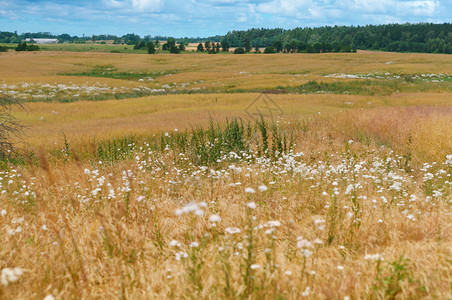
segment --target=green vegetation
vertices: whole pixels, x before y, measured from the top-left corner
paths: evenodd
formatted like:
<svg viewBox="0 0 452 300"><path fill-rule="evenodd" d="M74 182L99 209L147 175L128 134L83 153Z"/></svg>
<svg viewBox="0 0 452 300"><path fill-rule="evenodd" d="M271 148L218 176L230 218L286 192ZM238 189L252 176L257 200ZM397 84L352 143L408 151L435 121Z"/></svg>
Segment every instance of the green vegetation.
<svg viewBox="0 0 452 300"><path fill-rule="evenodd" d="M451 92L452 90L452 86L449 81L435 82L429 82L418 80L414 82L409 75L405 77L407 78L386 80L369 80L371 79L361 80L345 81L329 82L317 81L313 80L294 88L290 87L285 88L281 87L281 89L291 92L306 94L319 93L343 94L364 95L390 95L397 91L402 92L408 92L419 91L424 92L441 90Z"/></svg>
<svg viewBox="0 0 452 300"><path fill-rule="evenodd" d="M135 80L146 78L151 78L155 79L155 78L169 74L176 74L177 70L157 72L149 72L151 73L141 72L136 73L134 72L117 72L117 69L112 65L96 65L91 71L75 73L65 73L59 75L74 76L78 76L97 77L118 79Z"/></svg>
<svg viewBox="0 0 452 300"><path fill-rule="evenodd" d="M14 49L17 51L39 51L40 49L40 47L38 45L28 44L25 42L17 44L19 45Z"/></svg>
<svg viewBox="0 0 452 300"><path fill-rule="evenodd" d="M452 24L448 23L440 24L431 24L427 23L411 24L370 25L364 26L338 26L332 27L328 26L315 28L296 28L291 30L277 29L252 29L245 31L233 31L220 38L234 47L243 46L248 42L255 46L264 47L273 46L277 51L294 52L349 52L353 49L389 51L400 52L452 53ZM283 45L279 50L277 45Z"/></svg>
<svg viewBox="0 0 452 300"><path fill-rule="evenodd" d="M100 50L93 45L112 43L116 45L130 45L136 50L145 49L147 44L151 41L166 41L161 49L175 53L184 51L182 46L192 42L209 44L209 47L203 47L207 53L228 52L230 47L243 47L246 52L250 52L253 47L273 47L278 52L322 53L327 52L352 52L356 49L398 52L452 53L452 24L448 23L440 24L427 23L411 24L404 24L371 25L363 26L329 26L314 28L297 28L290 30L278 29L251 29L244 31L232 31L223 36L219 35L207 38L178 38L179 47L175 45L176 38L158 36L152 37L148 35L142 38L135 34L127 34L120 37L112 35L98 35L78 37L66 34L58 35L53 35L49 33L24 33L20 35L16 32L0 32L0 43L20 43L27 38L57 38L59 43L82 44L87 44L90 48L61 48L67 51L79 51ZM107 51L120 51L114 48ZM198 51L203 51L198 45Z"/></svg>

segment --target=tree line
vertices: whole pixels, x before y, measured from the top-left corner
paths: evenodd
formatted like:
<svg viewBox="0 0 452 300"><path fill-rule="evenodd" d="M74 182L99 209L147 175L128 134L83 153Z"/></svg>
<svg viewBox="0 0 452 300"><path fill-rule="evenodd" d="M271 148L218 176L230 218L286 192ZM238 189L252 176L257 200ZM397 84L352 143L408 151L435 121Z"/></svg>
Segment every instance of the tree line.
<svg viewBox="0 0 452 300"><path fill-rule="evenodd" d="M229 47L240 48L237 52L260 52L261 47L265 53L286 52L303 52L307 53L330 52L351 52L357 49L398 52L452 53L452 24L448 23L439 24L427 23L407 24L368 25L364 26L326 26L314 28L297 28L286 30L279 28L273 29L255 28L244 31L232 31L223 36L219 35L206 38L178 38L176 43L176 39L171 37L146 35L143 38L133 32L119 37L114 35L71 36L67 34L53 35L47 32L29 33L18 34L17 32L0 32L0 43L19 43L28 38L56 38L61 43L81 43L111 40L116 44L138 45L137 48L141 49L154 43L154 48L158 48L159 41L166 41L167 46L162 45L162 49L174 53L180 53L188 43L199 43L197 50L201 52L215 53L229 51Z"/></svg>
<svg viewBox="0 0 452 300"><path fill-rule="evenodd" d="M353 49L401 52L452 53L452 24L448 23L441 24L425 23L411 24L400 24L375 25L359 26L327 26L315 28L297 28L289 30L279 29L251 29L244 31L236 31L228 32L220 41L226 41L233 47L246 47L247 42L260 47L275 47L275 43L282 43L282 51L293 52L306 52L317 51L321 47L333 52L346 52Z"/></svg>

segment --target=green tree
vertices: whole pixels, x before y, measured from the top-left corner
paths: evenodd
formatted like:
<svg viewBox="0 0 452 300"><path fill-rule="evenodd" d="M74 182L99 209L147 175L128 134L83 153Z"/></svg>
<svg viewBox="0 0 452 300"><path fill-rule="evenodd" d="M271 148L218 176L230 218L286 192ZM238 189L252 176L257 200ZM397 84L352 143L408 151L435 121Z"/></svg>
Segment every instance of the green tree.
<svg viewBox="0 0 452 300"><path fill-rule="evenodd" d="M265 48L264 52L265 54L269 54L276 53L275 49L271 46L269 46Z"/></svg>
<svg viewBox="0 0 452 300"><path fill-rule="evenodd" d="M242 47L238 47L234 50L234 54L243 54L245 53L245 49Z"/></svg>
<svg viewBox="0 0 452 300"><path fill-rule="evenodd" d="M15 51L27 51L27 43L25 42L22 43L21 41L16 48Z"/></svg>
<svg viewBox="0 0 452 300"><path fill-rule="evenodd" d="M245 44L244 50L245 48L245 52L250 52L252 48L251 43L249 39L246 39L244 44Z"/></svg>
<svg viewBox="0 0 452 300"><path fill-rule="evenodd" d="M142 49L146 47L146 45L144 41L142 41L138 43L134 46L134 50L138 50Z"/></svg>
<svg viewBox="0 0 452 300"><path fill-rule="evenodd" d="M197 47L197 51L200 52L204 52L204 48L202 43L199 43Z"/></svg>
<svg viewBox="0 0 452 300"><path fill-rule="evenodd" d="M173 54L179 54L181 51L179 47L175 45L171 45L169 49L169 52Z"/></svg>
<svg viewBox="0 0 452 300"><path fill-rule="evenodd" d="M224 39L221 42L222 51L225 52L229 52L230 45L228 41Z"/></svg>
<svg viewBox="0 0 452 300"><path fill-rule="evenodd" d="M281 52L283 48L283 45L281 41L279 40L274 42L273 41L272 48L277 52Z"/></svg>
<svg viewBox="0 0 452 300"><path fill-rule="evenodd" d="M209 52L211 49L211 45L210 41L207 41L204 43L206 51Z"/></svg>
<svg viewBox="0 0 452 300"><path fill-rule="evenodd" d="M255 53L261 53L259 46L256 44L255 49Z"/></svg>
<svg viewBox="0 0 452 300"><path fill-rule="evenodd" d="M147 48L148 54L154 54L156 52L156 48L154 43L151 41L147 44Z"/></svg>

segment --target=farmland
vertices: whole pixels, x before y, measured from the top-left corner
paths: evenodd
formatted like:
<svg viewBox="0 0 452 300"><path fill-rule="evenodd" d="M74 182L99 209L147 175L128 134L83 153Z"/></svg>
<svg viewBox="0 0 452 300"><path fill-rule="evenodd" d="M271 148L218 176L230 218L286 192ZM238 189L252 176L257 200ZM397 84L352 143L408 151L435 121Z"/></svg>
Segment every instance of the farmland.
<svg viewBox="0 0 452 300"><path fill-rule="evenodd" d="M111 53L106 47L104 52L64 52L0 53L0 91L23 102L24 108L16 108L11 114L25 126L23 135L17 139L19 152L3 162L0 178L1 277L0 298L44 298L47 294L59 298L223 298L280 299L437 298L451 298L452 222L452 56L446 55L373 52L313 54L155 54Z"/></svg>

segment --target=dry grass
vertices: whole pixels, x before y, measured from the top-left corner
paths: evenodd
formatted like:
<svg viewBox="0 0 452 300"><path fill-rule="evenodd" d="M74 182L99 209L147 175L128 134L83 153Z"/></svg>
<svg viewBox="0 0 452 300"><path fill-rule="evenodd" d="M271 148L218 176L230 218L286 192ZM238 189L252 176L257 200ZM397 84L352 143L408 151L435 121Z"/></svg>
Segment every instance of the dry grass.
<svg viewBox="0 0 452 300"><path fill-rule="evenodd" d="M4 192L1 197L1 209L5 210L0 222L3 243L1 268L21 267L24 271L18 280L0 288L2 298L42 298L48 294L63 298L99 298L112 297L135 298L279 298L297 299L305 295L314 298L387 298L394 295L400 298L447 298L451 296L449 276L451 253L450 185L447 180L452 172L452 163L407 171L400 169L403 159L385 149L375 149L359 142L345 143L346 135L331 136L335 131L320 119L294 126L297 146L305 154L300 156L289 155L279 161L224 161L213 168L217 173L186 163L177 151L149 152L146 146L136 147L136 158L113 165L75 161L52 164L42 154L39 166L22 167L2 174ZM443 194L432 196L422 180L428 172L433 173L432 186ZM385 259L380 262L365 258L367 254L379 254ZM214 214L222 217L215 227L208 219ZM198 203L184 208L187 212L180 215L174 212L190 202ZM240 233L230 234L227 228L239 228ZM197 216L189 209L203 210L203 215ZM254 188L257 193L245 193L246 186ZM255 209L246 208L249 202L257 203ZM260 185L268 186L268 191L257 191ZM325 220L317 225L314 220ZM252 230L253 240L248 239Z"/></svg>
<svg viewBox="0 0 452 300"><path fill-rule="evenodd" d="M241 93L239 94L209 94L152 96L136 99L91 102L81 101L70 103L31 103L27 105L27 111L17 111L15 116L29 128L25 131L25 141L31 148L38 148L45 145L49 147L56 145L60 146L63 142L62 132L74 143L88 143L94 137L101 139L106 139L129 134L144 136L175 129L183 130L191 125L206 125L210 119L223 120L227 117L237 116L246 119L250 119L245 110L260 94ZM398 107L428 105L447 105L451 103L451 94L403 94L382 97L368 96L338 95L327 94L321 95L271 95L272 100L283 110L283 117L288 120L308 117L319 113L346 112L352 109L373 109L383 107ZM358 113L357 118L374 115Z"/></svg>
<svg viewBox="0 0 452 300"><path fill-rule="evenodd" d="M252 153L237 152L239 159L226 151L220 159L203 164L193 149L196 139L185 142L186 151L180 152L180 132L192 125L208 126L210 119L224 123L225 118L240 117L246 122L250 120L244 110L260 95L256 93L223 93L149 96L135 99L63 103L28 103L26 112L16 111L15 116L29 127L24 138L30 153L16 164L9 163L0 174L0 268L1 272L0 299L41 299L50 294L58 299L85 298L152 298L341 299L432 299L452 298L451 271L452 251L451 228L452 156L452 129L451 92L434 93L395 93L388 96L270 94L271 98L285 112L276 129L269 129L270 150L277 146L277 133L284 133L293 143L293 153L259 152L264 143L257 127L251 137ZM91 53L53 53L0 54L2 83L33 82L99 82L113 87L166 84L190 82L193 87L212 89L218 85L231 89L242 88L273 88L282 83L286 87L334 73L447 73L452 59L445 55L372 53L314 55L134 55ZM175 71L174 75L158 77L153 82L54 75L92 70L97 65L112 65L120 71L147 72ZM130 151L119 159L109 159L102 149L106 144L112 152ZM203 146L208 153L222 137L216 136ZM136 135L139 139L123 140L127 145L119 144L124 135ZM221 217L214 227L212 215ZM244 188L253 188L255 193L246 193Z"/></svg>

